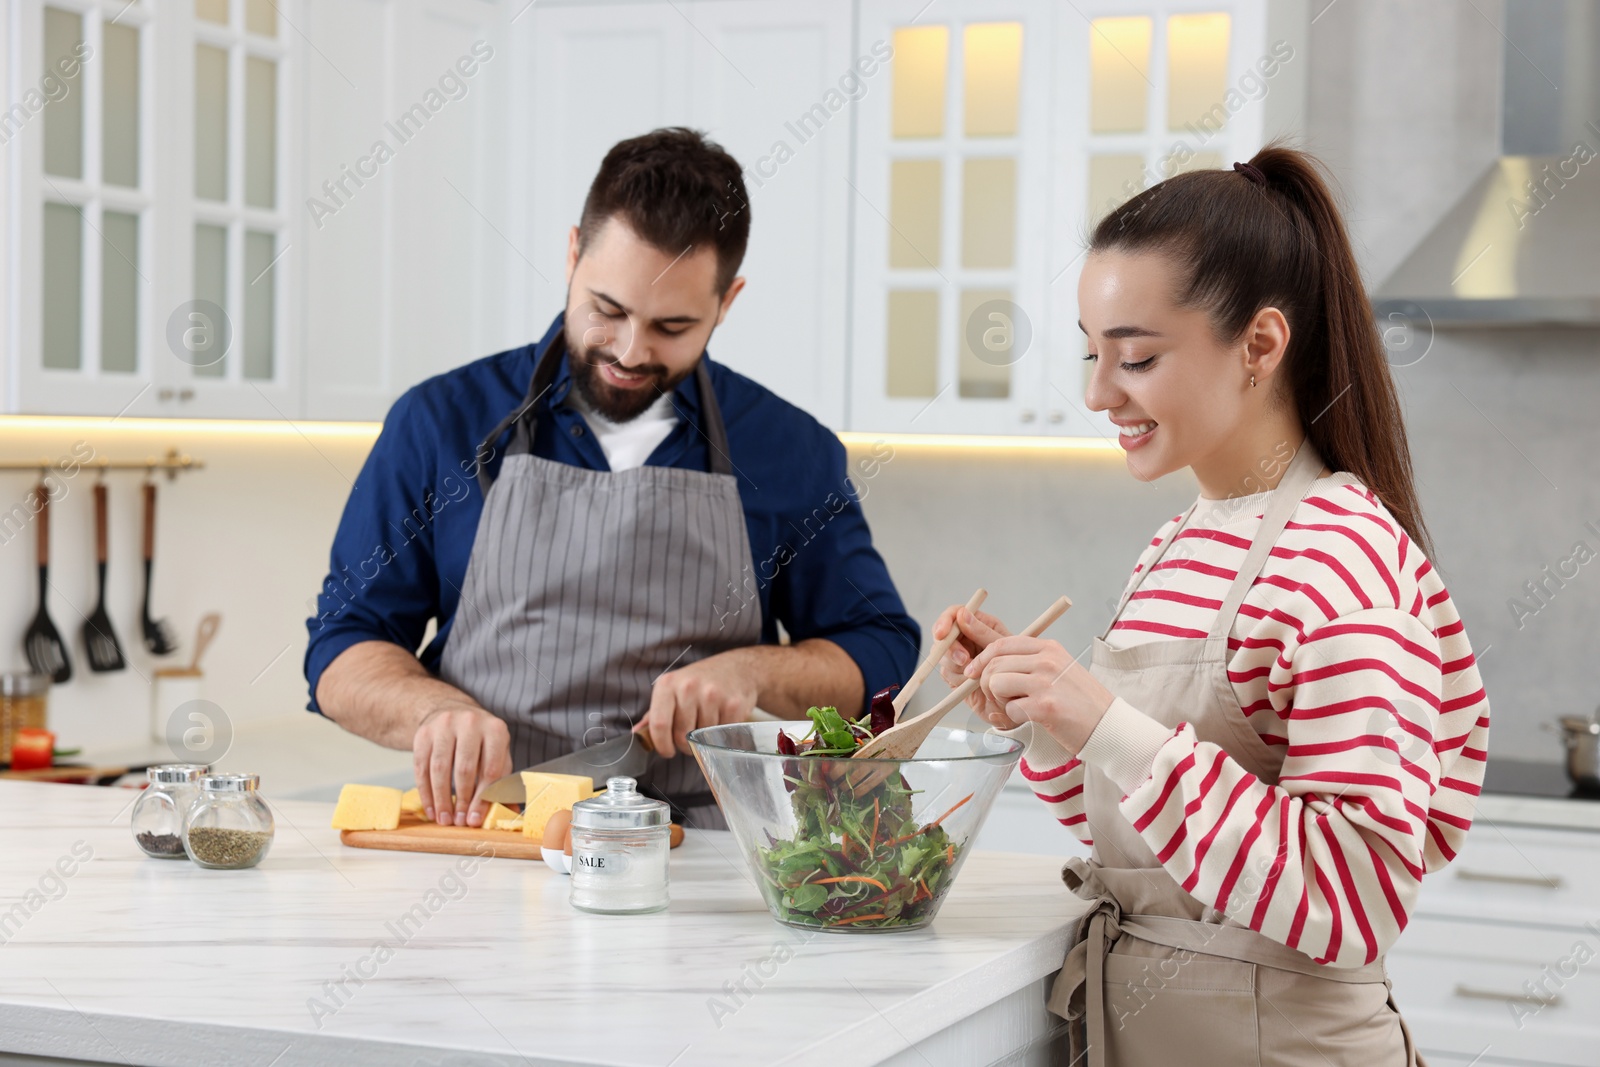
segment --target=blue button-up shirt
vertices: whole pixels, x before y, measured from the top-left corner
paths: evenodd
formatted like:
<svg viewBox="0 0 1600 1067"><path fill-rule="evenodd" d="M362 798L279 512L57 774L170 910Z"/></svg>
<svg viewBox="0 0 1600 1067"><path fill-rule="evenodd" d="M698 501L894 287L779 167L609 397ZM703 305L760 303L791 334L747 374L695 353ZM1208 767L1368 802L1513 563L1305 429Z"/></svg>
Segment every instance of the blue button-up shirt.
<svg viewBox="0 0 1600 1067"><path fill-rule="evenodd" d="M319 595L304 664L314 712L319 676L343 650L361 641L385 640L417 652L430 619L438 621L436 635L419 657L435 673L450 632L484 500L476 475L478 446L502 419L524 402L537 361L563 328L559 315L541 341L482 359L423 382L396 400L352 490L333 543L330 570ZM778 622L794 641L823 637L839 645L861 669L867 694L904 680L915 667L920 638L875 548L851 481L846 452L838 438L807 414L749 379L705 358L726 428L755 570L744 595L760 599L763 644L778 643ZM538 406L533 455L587 469L608 471L607 459L581 414L564 403L573 383L564 358L554 385ZM694 374L674 390L679 422L647 460L648 465L708 470L708 447L700 431L700 395ZM508 432L484 465L496 475ZM882 456L860 460L859 474L870 475Z"/></svg>

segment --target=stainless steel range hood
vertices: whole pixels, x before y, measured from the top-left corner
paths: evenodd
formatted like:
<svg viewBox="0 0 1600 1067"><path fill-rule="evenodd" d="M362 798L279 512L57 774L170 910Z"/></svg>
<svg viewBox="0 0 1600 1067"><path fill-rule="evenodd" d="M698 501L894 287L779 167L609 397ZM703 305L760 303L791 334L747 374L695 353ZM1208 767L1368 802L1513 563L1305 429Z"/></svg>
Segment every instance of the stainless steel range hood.
<svg viewBox="0 0 1600 1067"><path fill-rule="evenodd" d="M1426 316L1435 326L1600 325L1600 102L1600 5L1588 0L1505 0L1503 7L1500 134L1501 153L1372 296L1380 321L1397 312L1415 320Z"/></svg>
<svg viewBox="0 0 1600 1067"><path fill-rule="evenodd" d="M1581 153L1565 155L1499 157L1374 294L1374 307L1380 322L1393 312L1417 319L1418 308L1436 327L1551 324L1600 326L1600 156L1586 146Z"/></svg>

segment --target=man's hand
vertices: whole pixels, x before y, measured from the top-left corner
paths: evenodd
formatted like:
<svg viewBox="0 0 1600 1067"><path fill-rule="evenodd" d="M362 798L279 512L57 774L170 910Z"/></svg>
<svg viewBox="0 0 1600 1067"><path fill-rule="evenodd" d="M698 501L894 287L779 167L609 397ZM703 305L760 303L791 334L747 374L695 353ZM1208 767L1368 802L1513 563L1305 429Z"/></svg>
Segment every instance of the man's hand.
<svg viewBox="0 0 1600 1067"><path fill-rule="evenodd" d="M427 819L444 824L480 826L488 805L474 801L477 788L511 772L507 725L462 690L431 676L410 651L385 640L368 640L348 647L327 666L318 683L316 697L322 712L345 729L393 749L412 749L415 778Z"/></svg>
<svg viewBox="0 0 1600 1067"><path fill-rule="evenodd" d="M758 700L758 687L755 672L739 653L747 650L734 650L713 656L662 675L654 684L650 706L645 716L634 728L635 732L647 732L657 754L670 759L680 751L688 752L687 733L699 727L749 720Z"/></svg>
<svg viewBox="0 0 1600 1067"><path fill-rule="evenodd" d="M412 746L416 781L426 817L441 824L477 827L481 824L488 805L475 797L478 788L510 773L509 732L505 722L483 708L469 702L450 702L428 712L418 724Z"/></svg>

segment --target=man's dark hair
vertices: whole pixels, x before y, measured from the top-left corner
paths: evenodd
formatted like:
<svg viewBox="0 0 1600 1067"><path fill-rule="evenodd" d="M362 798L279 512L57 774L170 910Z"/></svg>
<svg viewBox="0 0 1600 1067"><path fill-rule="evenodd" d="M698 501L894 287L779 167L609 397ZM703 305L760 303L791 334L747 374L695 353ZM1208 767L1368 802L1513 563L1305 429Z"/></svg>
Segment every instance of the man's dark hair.
<svg viewBox="0 0 1600 1067"><path fill-rule="evenodd" d="M675 257L692 247L714 246L718 258L717 293L726 293L742 262L748 241L750 210L739 163L720 146L695 130L671 126L617 143L606 155L588 193L579 224L579 255L607 220L618 216L646 242Z"/></svg>

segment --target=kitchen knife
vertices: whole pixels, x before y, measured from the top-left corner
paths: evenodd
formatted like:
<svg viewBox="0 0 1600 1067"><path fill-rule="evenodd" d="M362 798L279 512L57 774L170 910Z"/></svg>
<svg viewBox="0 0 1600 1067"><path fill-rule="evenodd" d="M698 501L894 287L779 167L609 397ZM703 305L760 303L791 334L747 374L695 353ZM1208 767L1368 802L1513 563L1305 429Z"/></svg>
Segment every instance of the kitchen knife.
<svg viewBox="0 0 1600 1067"><path fill-rule="evenodd" d="M648 736L631 732L530 767L526 771L590 776L597 790L605 788L606 779L622 775L638 779L658 758L649 747ZM490 783L479 794L484 801L505 804L523 804L526 800L521 770ZM757 708L752 711L752 721L779 721L778 717Z"/></svg>

